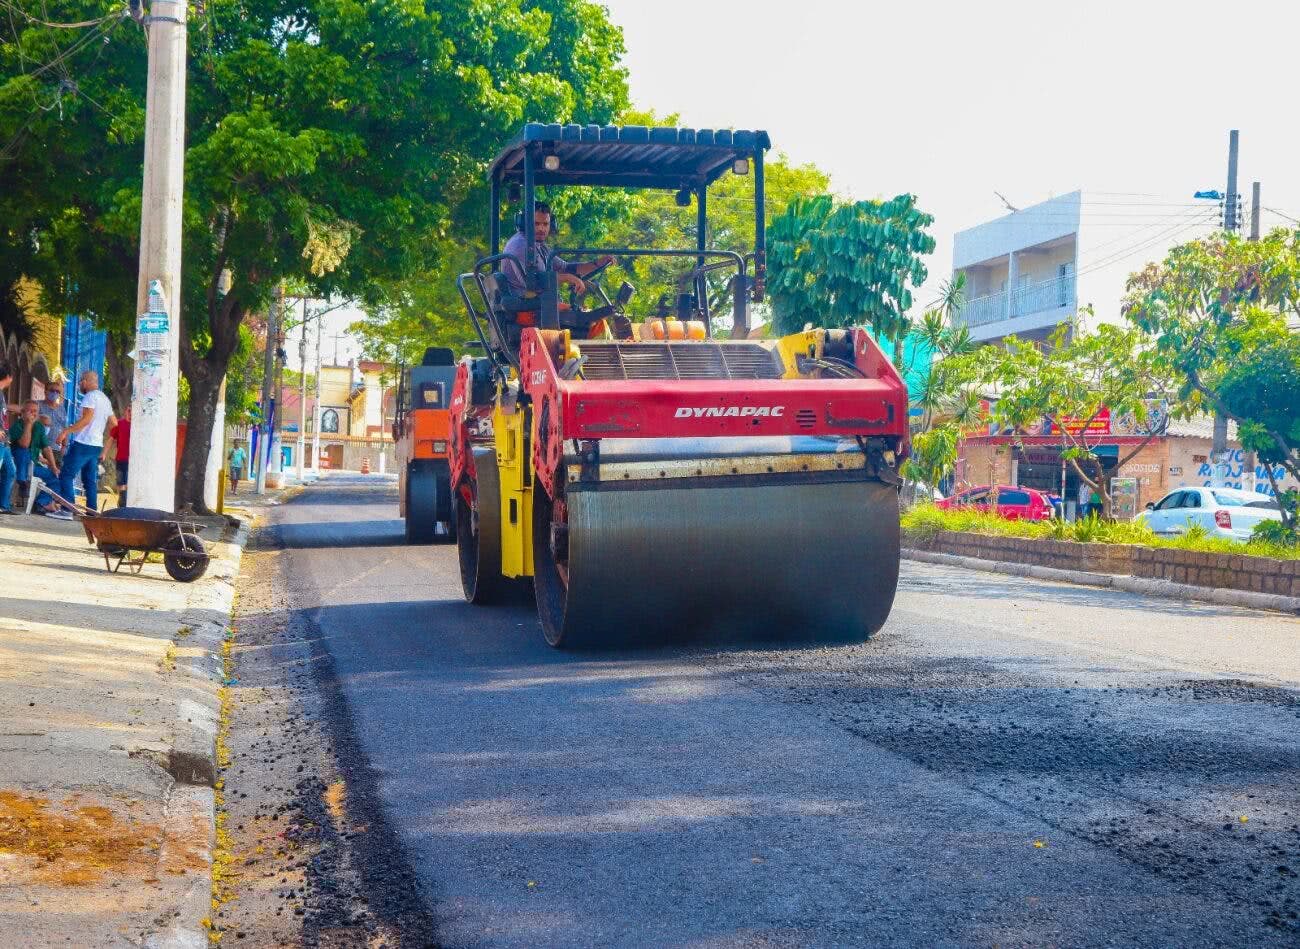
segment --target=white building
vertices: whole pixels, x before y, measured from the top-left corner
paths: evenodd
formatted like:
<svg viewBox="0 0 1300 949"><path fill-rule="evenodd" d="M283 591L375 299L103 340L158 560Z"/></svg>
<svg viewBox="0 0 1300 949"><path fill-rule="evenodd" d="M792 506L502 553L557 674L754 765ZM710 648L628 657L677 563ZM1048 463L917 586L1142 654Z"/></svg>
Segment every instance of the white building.
<svg viewBox="0 0 1300 949"><path fill-rule="evenodd" d="M966 275L965 303L959 315L977 342L996 342L1012 334L1026 340L1046 340L1061 323L1076 326L1080 309L1091 304L1099 321L1118 322L1127 277L1150 261L1162 259L1170 246L1207 235L1218 223L1219 208L1212 202L1162 202L1089 194L1077 190L954 234L953 275Z"/></svg>

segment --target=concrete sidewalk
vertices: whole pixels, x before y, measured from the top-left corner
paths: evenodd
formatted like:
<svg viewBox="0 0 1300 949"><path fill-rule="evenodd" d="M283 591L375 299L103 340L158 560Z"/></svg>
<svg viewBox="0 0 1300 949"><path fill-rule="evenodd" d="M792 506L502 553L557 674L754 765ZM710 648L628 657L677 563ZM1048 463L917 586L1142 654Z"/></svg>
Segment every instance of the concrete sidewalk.
<svg viewBox="0 0 1300 949"><path fill-rule="evenodd" d="M246 526L222 532L217 518L203 534L214 557L204 578L189 585L170 580L160 563L146 565L141 575L110 574L79 524L28 515L0 520L0 946L200 946L208 944L204 923L211 897L211 864L223 647Z"/></svg>

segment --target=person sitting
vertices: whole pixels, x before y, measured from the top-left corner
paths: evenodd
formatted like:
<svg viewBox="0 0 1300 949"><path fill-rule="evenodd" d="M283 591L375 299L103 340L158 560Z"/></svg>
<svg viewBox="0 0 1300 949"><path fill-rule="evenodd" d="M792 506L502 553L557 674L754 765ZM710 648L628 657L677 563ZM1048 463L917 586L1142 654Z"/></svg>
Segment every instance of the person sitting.
<svg viewBox="0 0 1300 949"><path fill-rule="evenodd" d="M62 397L58 387L52 385L46 388L46 399L39 407L39 419L46 428L48 439L51 445L51 449L57 461L62 462L62 453L59 448L59 437L66 425L66 415Z"/></svg>
<svg viewBox="0 0 1300 949"><path fill-rule="evenodd" d="M530 264L527 260L527 239L520 216L520 227L507 242L503 252L509 258L502 261L501 273L505 276L511 295L517 298L525 298L529 295L526 273L540 273L547 268L548 257L550 269L556 272L559 286L568 286L581 293L590 289L583 278L613 262L614 258L607 254L595 262L569 263L552 255L545 242L554 228L553 216L549 205L544 202L536 202L533 219L534 257ZM593 321L574 318L570 305L561 301L559 305L561 327L588 332ZM536 326L537 311L523 310L514 315L519 326Z"/></svg>
<svg viewBox="0 0 1300 949"><path fill-rule="evenodd" d="M44 483L53 485L57 478L58 466L49 442L47 429L38 419L39 405L35 400L28 400L23 406L19 417L10 427L7 434L7 440L14 458L21 495L26 496L30 489L30 482L33 474ZM46 462L44 466L37 464L37 460ZM45 500L44 494L37 502Z"/></svg>
<svg viewBox="0 0 1300 949"><path fill-rule="evenodd" d="M10 514L10 499L16 474L16 469L9 443L8 437L0 437L0 513ZM5 364L0 363L0 432L8 433L9 424L6 397L6 391L12 380L12 374Z"/></svg>

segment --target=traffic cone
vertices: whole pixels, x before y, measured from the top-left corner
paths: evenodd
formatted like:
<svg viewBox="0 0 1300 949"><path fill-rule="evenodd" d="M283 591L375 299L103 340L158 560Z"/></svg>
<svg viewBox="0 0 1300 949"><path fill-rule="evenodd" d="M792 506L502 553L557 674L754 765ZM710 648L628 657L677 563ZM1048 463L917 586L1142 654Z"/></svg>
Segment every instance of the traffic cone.
<svg viewBox="0 0 1300 949"><path fill-rule="evenodd" d="M370 474L370 461L367 455L363 459L361 467L361 474Z"/></svg>

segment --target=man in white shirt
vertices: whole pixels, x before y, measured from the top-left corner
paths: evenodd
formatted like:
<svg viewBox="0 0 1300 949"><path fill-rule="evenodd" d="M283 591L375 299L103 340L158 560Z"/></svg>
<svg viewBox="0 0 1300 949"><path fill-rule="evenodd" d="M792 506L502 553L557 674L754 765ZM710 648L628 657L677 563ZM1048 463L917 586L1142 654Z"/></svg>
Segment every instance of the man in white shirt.
<svg viewBox="0 0 1300 949"><path fill-rule="evenodd" d="M60 482L60 493L67 501L74 501L76 480L80 477L86 498L86 507L97 511L97 490L98 466L103 447L105 430L116 423L111 403L100 389L97 372L87 371L81 375L79 387L82 394L80 416L77 421L67 426L58 437L59 443L64 446L64 456ZM62 510L48 515L61 519L71 519L71 514Z"/></svg>

